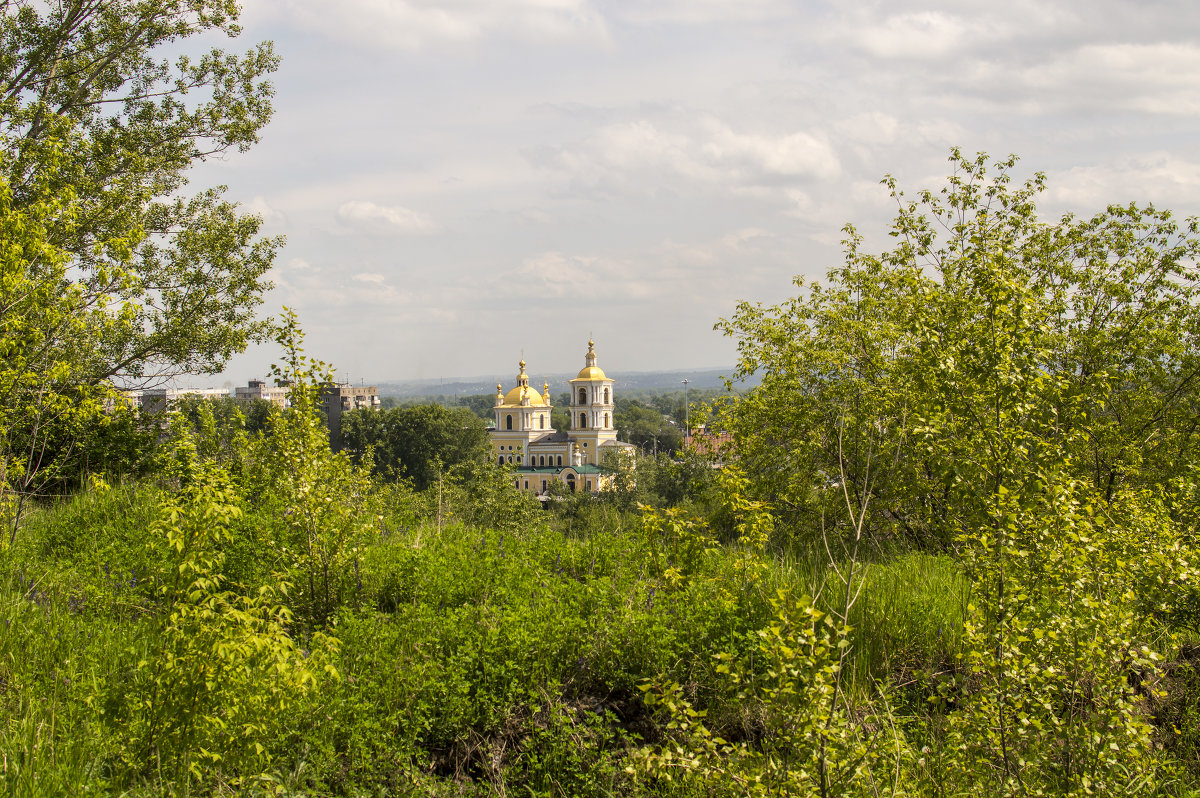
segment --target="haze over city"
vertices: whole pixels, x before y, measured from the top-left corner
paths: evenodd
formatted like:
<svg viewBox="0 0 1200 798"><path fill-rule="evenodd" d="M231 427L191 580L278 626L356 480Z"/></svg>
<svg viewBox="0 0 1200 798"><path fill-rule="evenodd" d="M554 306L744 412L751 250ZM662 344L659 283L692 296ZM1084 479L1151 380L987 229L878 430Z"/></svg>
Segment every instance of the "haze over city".
<svg viewBox="0 0 1200 798"><path fill-rule="evenodd" d="M878 2L509 0L394 0L262 0L247 3L239 47L272 38L283 63L274 79L276 115L256 147L193 171L193 185L228 184L230 196L264 215L266 233L287 235L262 312L299 311L311 351L356 382L513 374L522 351L532 370L563 373L579 366L590 335L609 372L724 366L735 362L735 345L711 329L740 300L776 302L794 293L793 275L817 278L840 261L841 225L853 222L874 249L890 245L884 226L895 208L878 180L890 172L909 193L943 185L950 148L1022 156L1022 173L1047 172L1041 212L1089 214L1109 203L1152 202L1186 216L1200 211L1200 7L1188 2ZM221 378L240 384L279 357L272 347L259 347L235 358Z"/></svg>

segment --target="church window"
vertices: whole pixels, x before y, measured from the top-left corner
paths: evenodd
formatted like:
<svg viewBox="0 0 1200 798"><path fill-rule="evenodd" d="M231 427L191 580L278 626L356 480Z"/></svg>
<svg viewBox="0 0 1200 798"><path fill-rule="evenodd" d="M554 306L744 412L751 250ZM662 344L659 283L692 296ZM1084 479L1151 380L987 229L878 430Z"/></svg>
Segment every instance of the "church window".
<svg viewBox="0 0 1200 798"><path fill-rule="evenodd" d="M520 480L514 480L514 487L519 489L520 487Z"/></svg>
<svg viewBox="0 0 1200 798"><path fill-rule="evenodd" d="M583 388L579 388L579 395L578 404L586 404L586 390Z"/></svg>
<svg viewBox="0 0 1200 798"><path fill-rule="evenodd" d="M544 493L547 489L547 481L542 479L541 484L541 491Z"/></svg>
<svg viewBox="0 0 1200 798"><path fill-rule="evenodd" d="M545 457L546 456L542 455L539 458L539 465L541 466L545 466Z"/></svg>
<svg viewBox="0 0 1200 798"><path fill-rule="evenodd" d="M512 415L510 414L506 416L506 430L513 430L513 422Z"/></svg>
<svg viewBox="0 0 1200 798"><path fill-rule="evenodd" d="M587 480L586 485L586 489L590 491L592 488L592 484L591 480Z"/></svg>
<svg viewBox="0 0 1200 798"><path fill-rule="evenodd" d="M545 429L545 414L539 414L539 429Z"/></svg>
<svg viewBox="0 0 1200 798"><path fill-rule="evenodd" d="M508 463L510 463L510 465L513 461L513 456L510 454L508 457Z"/></svg>
<svg viewBox="0 0 1200 798"><path fill-rule="evenodd" d="M558 455L557 458L557 466L561 467L562 465L562 455Z"/></svg>
<svg viewBox="0 0 1200 798"><path fill-rule="evenodd" d="M504 465L505 461L504 455L500 455L499 458L499 465Z"/></svg>
<svg viewBox="0 0 1200 798"><path fill-rule="evenodd" d="M581 413L579 417L579 429L587 429L586 414Z"/></svg>
<svg viewBox="0 0 1200 798"><path fill-rule="evenodd" d="M604 428L607 429L609 425L609 414L605 412L604 417Z"/></svg>
<svg viewBox="0 0 1200 798"><path fill-rule="evenodd" d="M525 480L524 483L524 489L527 490L529 489L529 484L528 480Z"/></svg>
<svg viewBox="0 0 1200 798"><path fill-rule="evenodd" d="M607 404L609 403L610 394L609 393L609 388L605 387L604 390L604 403Z"/></svg>

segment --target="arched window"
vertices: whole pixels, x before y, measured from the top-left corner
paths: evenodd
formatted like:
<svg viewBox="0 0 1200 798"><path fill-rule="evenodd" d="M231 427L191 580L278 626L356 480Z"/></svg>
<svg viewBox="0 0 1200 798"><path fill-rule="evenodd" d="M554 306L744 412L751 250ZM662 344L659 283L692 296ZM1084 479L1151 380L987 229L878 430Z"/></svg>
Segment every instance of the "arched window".
<svg viewBox="0 0 1200 798"><path fill-rule="evenodd" d="M579 390L579 394L578 405L586 404L586 389L581 387Z"/></svg>
<svg viewBox="0 0 1200 798"><path fill-rule="evenodd" d="M504 455L500 455L498 460L499 460L498 464L502 466L505 464L505 459Z"/></svg>
<svg viewBox="0 0 1200 798"><path fill-rule="evenodd" d="M604 404L608 404L610 396L609 392L609 388L605 387L603 394L604 400Z"/></svg>
<svg viewBox="0 0 1200 798"><path fill-rule="evenodd" d="M508 457L508 463L510 463L510 465L513 461L513 456L510 454Z"/></svg>
<svg viewBox="0 0 1200 798"><path fill-rule="evenodd" d="M581 413L579 417L579 429L586 429L587 427L586 414Z"/></svg>
<svg viewBox="0 0 1200 798"><path fill-rule="evenodd" d="M557 458L557 466L561 467L562 465L562 455L558 455Z"/></svg>
<svg viewBox="0 0 1200 798"><path fill-rule="evenodd" d="M604 427L606 430L609 426L609 414L605 412L604 417Z"/></svg>
<svg viewBox="0 0 1200 798"><path fill-rule="evenodd" d="M576 488L575 474L567 474L567 483L569 488L571 492L575 492Z"/></svg>
<svg viewBox="0 0 1200 798"><path fill-rule="evenodd" d="M513 419L511 414L506 416L506 430L513 430Z"/></svg>
<svg viewBox="0 0 1200 798"><path fill-rule="evenodd" d="M539 429L545 429L545 414L539 414Z"/></svg>

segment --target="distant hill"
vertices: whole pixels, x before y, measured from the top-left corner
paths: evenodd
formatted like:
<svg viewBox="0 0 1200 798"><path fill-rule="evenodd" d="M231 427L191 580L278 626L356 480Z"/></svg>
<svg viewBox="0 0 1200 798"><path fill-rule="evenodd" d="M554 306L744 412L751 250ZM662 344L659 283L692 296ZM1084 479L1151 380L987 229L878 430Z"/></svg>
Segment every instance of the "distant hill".
<svg viewBox="0 0 1200 798"><path fill-rule="evenodd" d="M380 395L402 398L440 396L465 396L494 393L498 381L507 390L515 384L515 375L510 373L501 376L398 382L377 382ZM623 372L606 370L607 375L615 380L617 390L648 391L672 391L682 389L682 379L689 379L689 389L699 390L724 388L722 376L733 372L733 367L724 368L654 372ZM549 374L529 373L530 384L539 387L544 383L549 383L552 396L567 390L567 381L576 376L576 372Z"/></svg>

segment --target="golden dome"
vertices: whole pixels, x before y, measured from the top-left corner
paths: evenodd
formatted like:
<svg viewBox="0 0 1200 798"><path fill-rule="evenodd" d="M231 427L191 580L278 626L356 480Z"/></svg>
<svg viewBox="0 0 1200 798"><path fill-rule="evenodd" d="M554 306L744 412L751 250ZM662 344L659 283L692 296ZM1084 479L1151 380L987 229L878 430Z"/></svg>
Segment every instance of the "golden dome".
<svg viewBox="0 0 1200 798"><path fill-rule="evenodd" d="M504 397L504 405L522 405L524 397L528 396L530 406L545 406L546 403L542 395L527 386L520 385L510 390Z"/></svg>
<svg viewBox="0 0 1200 798"><path fill-rule="evenodd" d="M578 374L576 380L606 380L607 378L604 372L596 364L596 355L594 349L594 341L589 339L588 346L588 351L585 357L585 367Z"/></svg>
<svg viewBox="0 0 1200 798"><path fill-rule="evenodd" d="M504 395L503 406L523 406L527 397L529 401L529 406L540 407L547 406L548 401L534 389L529 387L529 379L526 373L526 363L523 358L519 364L520 371L517 378L517 386ZM500 388L498 384L498 394Z"/></svg>

